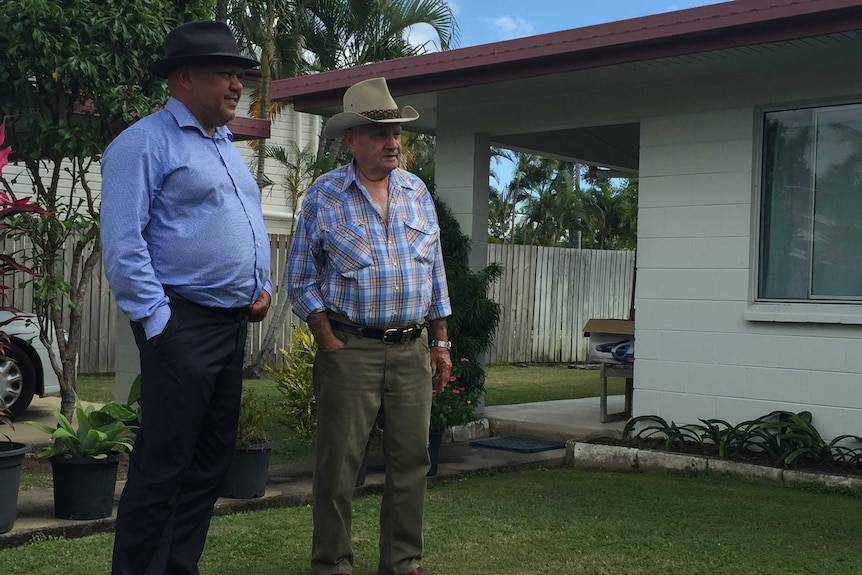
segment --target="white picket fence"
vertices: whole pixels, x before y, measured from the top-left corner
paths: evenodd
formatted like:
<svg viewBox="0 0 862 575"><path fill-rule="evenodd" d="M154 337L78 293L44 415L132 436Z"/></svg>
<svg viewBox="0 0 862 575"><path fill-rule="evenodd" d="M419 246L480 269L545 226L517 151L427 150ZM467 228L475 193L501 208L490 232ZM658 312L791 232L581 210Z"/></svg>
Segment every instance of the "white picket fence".
<svg viewBox="0 0 862 575"><path fill-rule="evenodd" d="M571 363L587 361L587 343L581 329L590 318L628 318L633 282L634 252L566 249L533 246L488 245L488 261L501 263L504 275L489 289L489 296L502 305L502 315L493 346L486 359L491 362L524 363ZM101 267L97 266L84 308L79 372L84 373L114 372L117 321L126 321L118 317L117 309ZM276 304L282 281L289 235L271 235L271 265ZM269 355L269 365L280 365L282 357L278 349L290 345L289 321L298 321L294 315L283 327ZM268 319L252 325L247 348L247 361L258 348L270 323ZM25 311L32 310L32 289L15 289L5 303ZM3 247L3 253L12 254L28 249L23 243L8 241ZM17 276L6 285L17 286L24 278Z"/></svg>

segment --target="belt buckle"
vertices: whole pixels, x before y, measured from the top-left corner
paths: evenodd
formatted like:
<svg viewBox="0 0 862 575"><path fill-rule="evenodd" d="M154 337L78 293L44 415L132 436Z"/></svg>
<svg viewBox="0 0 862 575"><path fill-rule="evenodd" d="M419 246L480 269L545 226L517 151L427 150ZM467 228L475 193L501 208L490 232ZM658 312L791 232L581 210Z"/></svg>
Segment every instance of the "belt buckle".
<svg viewBox="0 0 862 575"><path fill-rule="evenodd" d="M409 341L411 333L412 333L414 328L401 329L393 328L385 330L381 339L382 343L387 344L404 343ZM396 337L391 341L387 339L391 333Z"/></svg>

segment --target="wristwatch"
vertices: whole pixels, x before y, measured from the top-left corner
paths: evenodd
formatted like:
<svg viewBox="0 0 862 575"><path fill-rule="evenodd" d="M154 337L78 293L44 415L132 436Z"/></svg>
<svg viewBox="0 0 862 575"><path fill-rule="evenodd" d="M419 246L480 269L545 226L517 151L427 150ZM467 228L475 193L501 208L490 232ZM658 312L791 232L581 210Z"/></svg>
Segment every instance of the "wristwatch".
<svg viewBox="0 0 862 575"><path fill-rule="evenodd" d="M430 345L432 347L439 347L447 349L451 349L452 346L451 341L433 340L431 340Z"/></svg>

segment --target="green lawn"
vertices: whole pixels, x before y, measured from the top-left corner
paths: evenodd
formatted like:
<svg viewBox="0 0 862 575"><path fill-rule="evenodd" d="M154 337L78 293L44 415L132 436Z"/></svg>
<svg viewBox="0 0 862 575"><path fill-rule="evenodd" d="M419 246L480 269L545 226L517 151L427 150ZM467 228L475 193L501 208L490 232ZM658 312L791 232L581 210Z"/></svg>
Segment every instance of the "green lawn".
<svg viewBox="0 0 862 575"><path fill-rule="evenodd" d="M506 364L492 364L486 367L486 405L490 406L526 403L540 401L594 397L599 394L599 369L569 369L565 366L535 366L523 367ZM609 380L609 394L624 394L624 380L615 378Z"/></svg>
<svg viewBox="0 0 862 575"><path fill-rule="evenodd" d="M567 574L690 575L698 572L719 575L862 575L858 544L862 535L862 499L833 491L800 486L790 487L737 479L704 477L690 478L658 474L625 474L556 468L486 473L440 484L429 489L425 528L426 556L422 565L437 575L526 575ZM312 509L308 506L215 517L200 570L208 575L308 575ZM74 540L52 539L0 552L3 575L88 575L107 572L113 535L103 534ZM376 569L379 496L355 501L354 529L357 575L372 575Z"/></svg>

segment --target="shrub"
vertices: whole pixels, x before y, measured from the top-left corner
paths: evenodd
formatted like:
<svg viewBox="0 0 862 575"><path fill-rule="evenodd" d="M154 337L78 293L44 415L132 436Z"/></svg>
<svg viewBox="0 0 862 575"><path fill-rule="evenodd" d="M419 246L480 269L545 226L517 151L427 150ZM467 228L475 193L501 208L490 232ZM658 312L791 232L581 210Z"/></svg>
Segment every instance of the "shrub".
<svg viewBox="0 0 862 575"><path fill-rule="evenodd" d="M700 420L701 424L678 425L655 415L645 415L630 419L622 431L622 442L658 441L667 450L685 451L693 448L701 451L712 450L719 458L746 457L759 457L768 459L774 466L789 467L817 467L832 466L862 472L862 437L851 435L841 435L826 443L812 422L812 414L806 411L795 413L780 410L734 425L719 419Z"/></svg>
<svg viewBox="0 0 862 575"><path fill-rule="evenodd" d="M276 383L278 389L282 394L282 407L288 424L292 426L299 436L307 440L312 440L316 427L316 406L312 378L312 368L317 348L316 343L309 329L291 323L292 340L289 352L283 349L279 350L285 358L285 366L277 370L265 365L265 371Z"/></svg>

